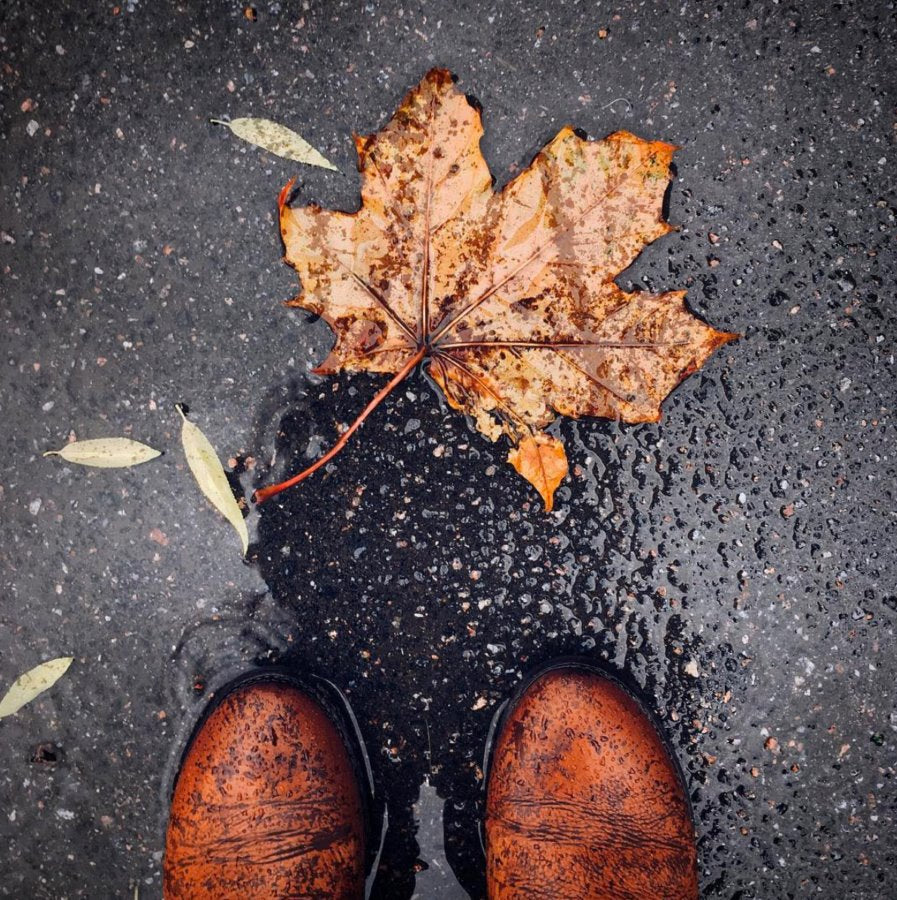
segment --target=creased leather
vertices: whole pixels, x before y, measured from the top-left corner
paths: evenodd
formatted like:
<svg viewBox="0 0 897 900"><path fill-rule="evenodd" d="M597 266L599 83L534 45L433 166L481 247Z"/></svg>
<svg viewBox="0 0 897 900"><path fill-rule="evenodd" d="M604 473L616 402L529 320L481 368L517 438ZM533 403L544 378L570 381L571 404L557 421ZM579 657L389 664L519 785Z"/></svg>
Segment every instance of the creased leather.
<svg viewBox="0 0 897 900"><path fill-rule="evenodd" d="M614 682L593 672L563 669L545 673L526 690L504 723L495 745L487 790L486 831L488 896L493 900L516 898L638 900L693 900L698 896L695 834L688 803L676 769L656 729L634 699Z"/></svg>
<svg viewBox="0 0 897 900"><path fill-rule="evenodd" d="M360 791L345 747L336 728L321 707L297 688L283 684L257 683L235 689L211 714L193 740L181 768L172 801L166 845L163 893L168 900L202 898L258 900L291 897L361 898L364 891L364 837Z"/></svg>

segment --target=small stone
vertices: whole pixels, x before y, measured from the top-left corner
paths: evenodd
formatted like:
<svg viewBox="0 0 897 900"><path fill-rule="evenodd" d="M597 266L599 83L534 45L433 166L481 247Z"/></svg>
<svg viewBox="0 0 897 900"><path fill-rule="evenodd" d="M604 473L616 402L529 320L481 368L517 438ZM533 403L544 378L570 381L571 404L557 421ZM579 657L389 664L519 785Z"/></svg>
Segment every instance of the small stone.
<svg viewBox="0 0 897 900"><path fill-rule="evenodd" d="M854 278L850 272L843 272L838 278L836 283L843 293L851 293L856 287L856 283Z"/></svg>
<svg viewBox="0 0 897 900"><path fill-rule="evenodd" d="M487 706L487 701L485 697L480 696L476 699L471 708L472 710L476 711L482 709Z"/></svg>
<svg viewBox="0 0 897 900"><path fill-rule="evenodd" d="M150 539L161 546L166 547L169 545L169 540L164 532L157 528L153 528L149 533Z"/></svg>
<svg viewBox="0 0 897 900"><path fill-rule="evenodd" d="M793 516L795 511L795 508L793 502L782 507L781 512L782 517L787 519Z"/></svg>
<svg viewBox="0 0 897 900"><path fill-rule="evenodd" d="M37 132L41 128L39 124L36 120L32 119L27 123L26 127L26 131L29 137L33 137Z"/></svg>
<svg viewBox="0 0 897 900"><path fill-rule="evenodd" d="M768 737L764 743L764 748L772 752L777 752L779 748L779 743L775 737Z"/></svg>

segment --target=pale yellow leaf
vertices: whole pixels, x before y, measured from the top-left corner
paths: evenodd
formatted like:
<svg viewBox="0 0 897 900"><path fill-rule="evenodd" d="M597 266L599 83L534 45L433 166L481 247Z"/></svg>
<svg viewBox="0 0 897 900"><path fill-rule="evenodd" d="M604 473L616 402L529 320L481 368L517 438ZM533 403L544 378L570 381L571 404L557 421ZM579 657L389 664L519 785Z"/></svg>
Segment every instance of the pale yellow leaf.
<svg viewBox="0 0 897 900"><path fill-rule="evenodd" d="M15 681L0 701L0 718L15 714L20 709L52 686L67 670L73 661L73 657L61 657L40 664L22 675Z"/></svg>
<svg viewBox="0 0 897 900"><path fill-rule="evenodd" d="M228 121L216 119L209 120L214 124L221 124L230 128L232 132L242 139L276 155L305 164L336 171L336 167L298 134L285 126L265 118L237 118Z"/></svg>
<svg viewBox="0 0 897 900"><path fill-rule="evenodd" d="M240 508L233 495L230 485L214 448L208 439L198 427L187 419L180 405L176 407L183 418L182 439L185 454L190 468L202 492L222 515L228 520L240 537L244 556L248 548L248 530Z"/></svg>
<svg viewBox="0 0 897 900"><path fill-rule="evenodd" d="M129 467L149 461L161 455L160 451L139 442L121 437L114 437L78 441L67 444L58 451L46 451L43 456L58 456L69 462L82 465L105 468Z"/></svg>

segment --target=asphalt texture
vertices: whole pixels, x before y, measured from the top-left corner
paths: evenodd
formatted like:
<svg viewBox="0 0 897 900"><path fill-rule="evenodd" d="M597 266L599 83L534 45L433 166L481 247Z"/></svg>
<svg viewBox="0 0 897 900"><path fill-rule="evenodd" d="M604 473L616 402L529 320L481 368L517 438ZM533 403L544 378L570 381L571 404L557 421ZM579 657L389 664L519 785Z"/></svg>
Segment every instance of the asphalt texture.
<svg viewBox="0 0 897 900"><path fill-rule="evenodd" d="M696 812L703 895L724 898L893 897L897 730L895 708L894 333L895 18L892 3L320 3L217 3L4 3L0 4L0 241L3 441L0 625L0 676L4 685L41 660L71 653L76 663L54 689L0 725L1 895L46 898L159 896L168 795L186 737L213 691L252 665L279 662L328 676L348 693L359 719L390 820L374 896L411 897L416 869L434 897L436 870L423 847L441 846L464 890L481 897L484 883L478 833L485 737L495 709L528 671L559 654L581 654L622 675L656 711L677 753ZM485 109L484 153L500 186L567 122L597 138L619 129L680 144L667 215L680 230L654 243L618 281L624 288L687 289L690 308L719 328L743 333L668 398L660 425L562 420L572 470L550 515L504 460L506 450L473 432L418 373L381 407L327 470L248 516L252 545L244 564L235 535L197 492L179 446L178 401L234 467L234 485L244 494L315 459L383 383L378 377L310 375L331 343L327 325L281 305L298 290L294 273L282 263L275 198L290 176L301 179L295 202L356 209L359 185L351 134L376 130L430 66L448 66ZM304 168L248 146L208 117L263 115L297 129L341 171ZM127 434L166 451L161 459L130 470L86 470L40 455L70 439ZM433 832L439 799L444 800L445 835Z"/></svg>

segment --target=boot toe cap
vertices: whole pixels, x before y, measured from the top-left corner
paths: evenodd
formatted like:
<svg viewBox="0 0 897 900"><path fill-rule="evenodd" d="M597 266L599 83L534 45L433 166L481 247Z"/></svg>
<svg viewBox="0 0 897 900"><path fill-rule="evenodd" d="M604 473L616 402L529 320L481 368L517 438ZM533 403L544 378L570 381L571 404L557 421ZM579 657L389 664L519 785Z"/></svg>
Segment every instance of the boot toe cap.
<svg viewBox="0 0 897 900"><path fill-rule="evenodd" d="M183 760L171 804L165 856L164 877L165 897L269 897L314 895L319 887L328 896L357 896L363 880L364 841L360 792L341 734L318 703L296 687L275 683L259 683L236 688L217 705L195 734Z"/></svg>
<svg viewBox="0 0 897 900"><path fill-rule="evenodd" d="M492 897L519 896L548 888L557 897L697 897L696 852L690 809L678 772L653 722L637 701L616 682L595 672L562 667L545 673L529 686L507 714L493 752L487 795L487 865Z"/></svg>

